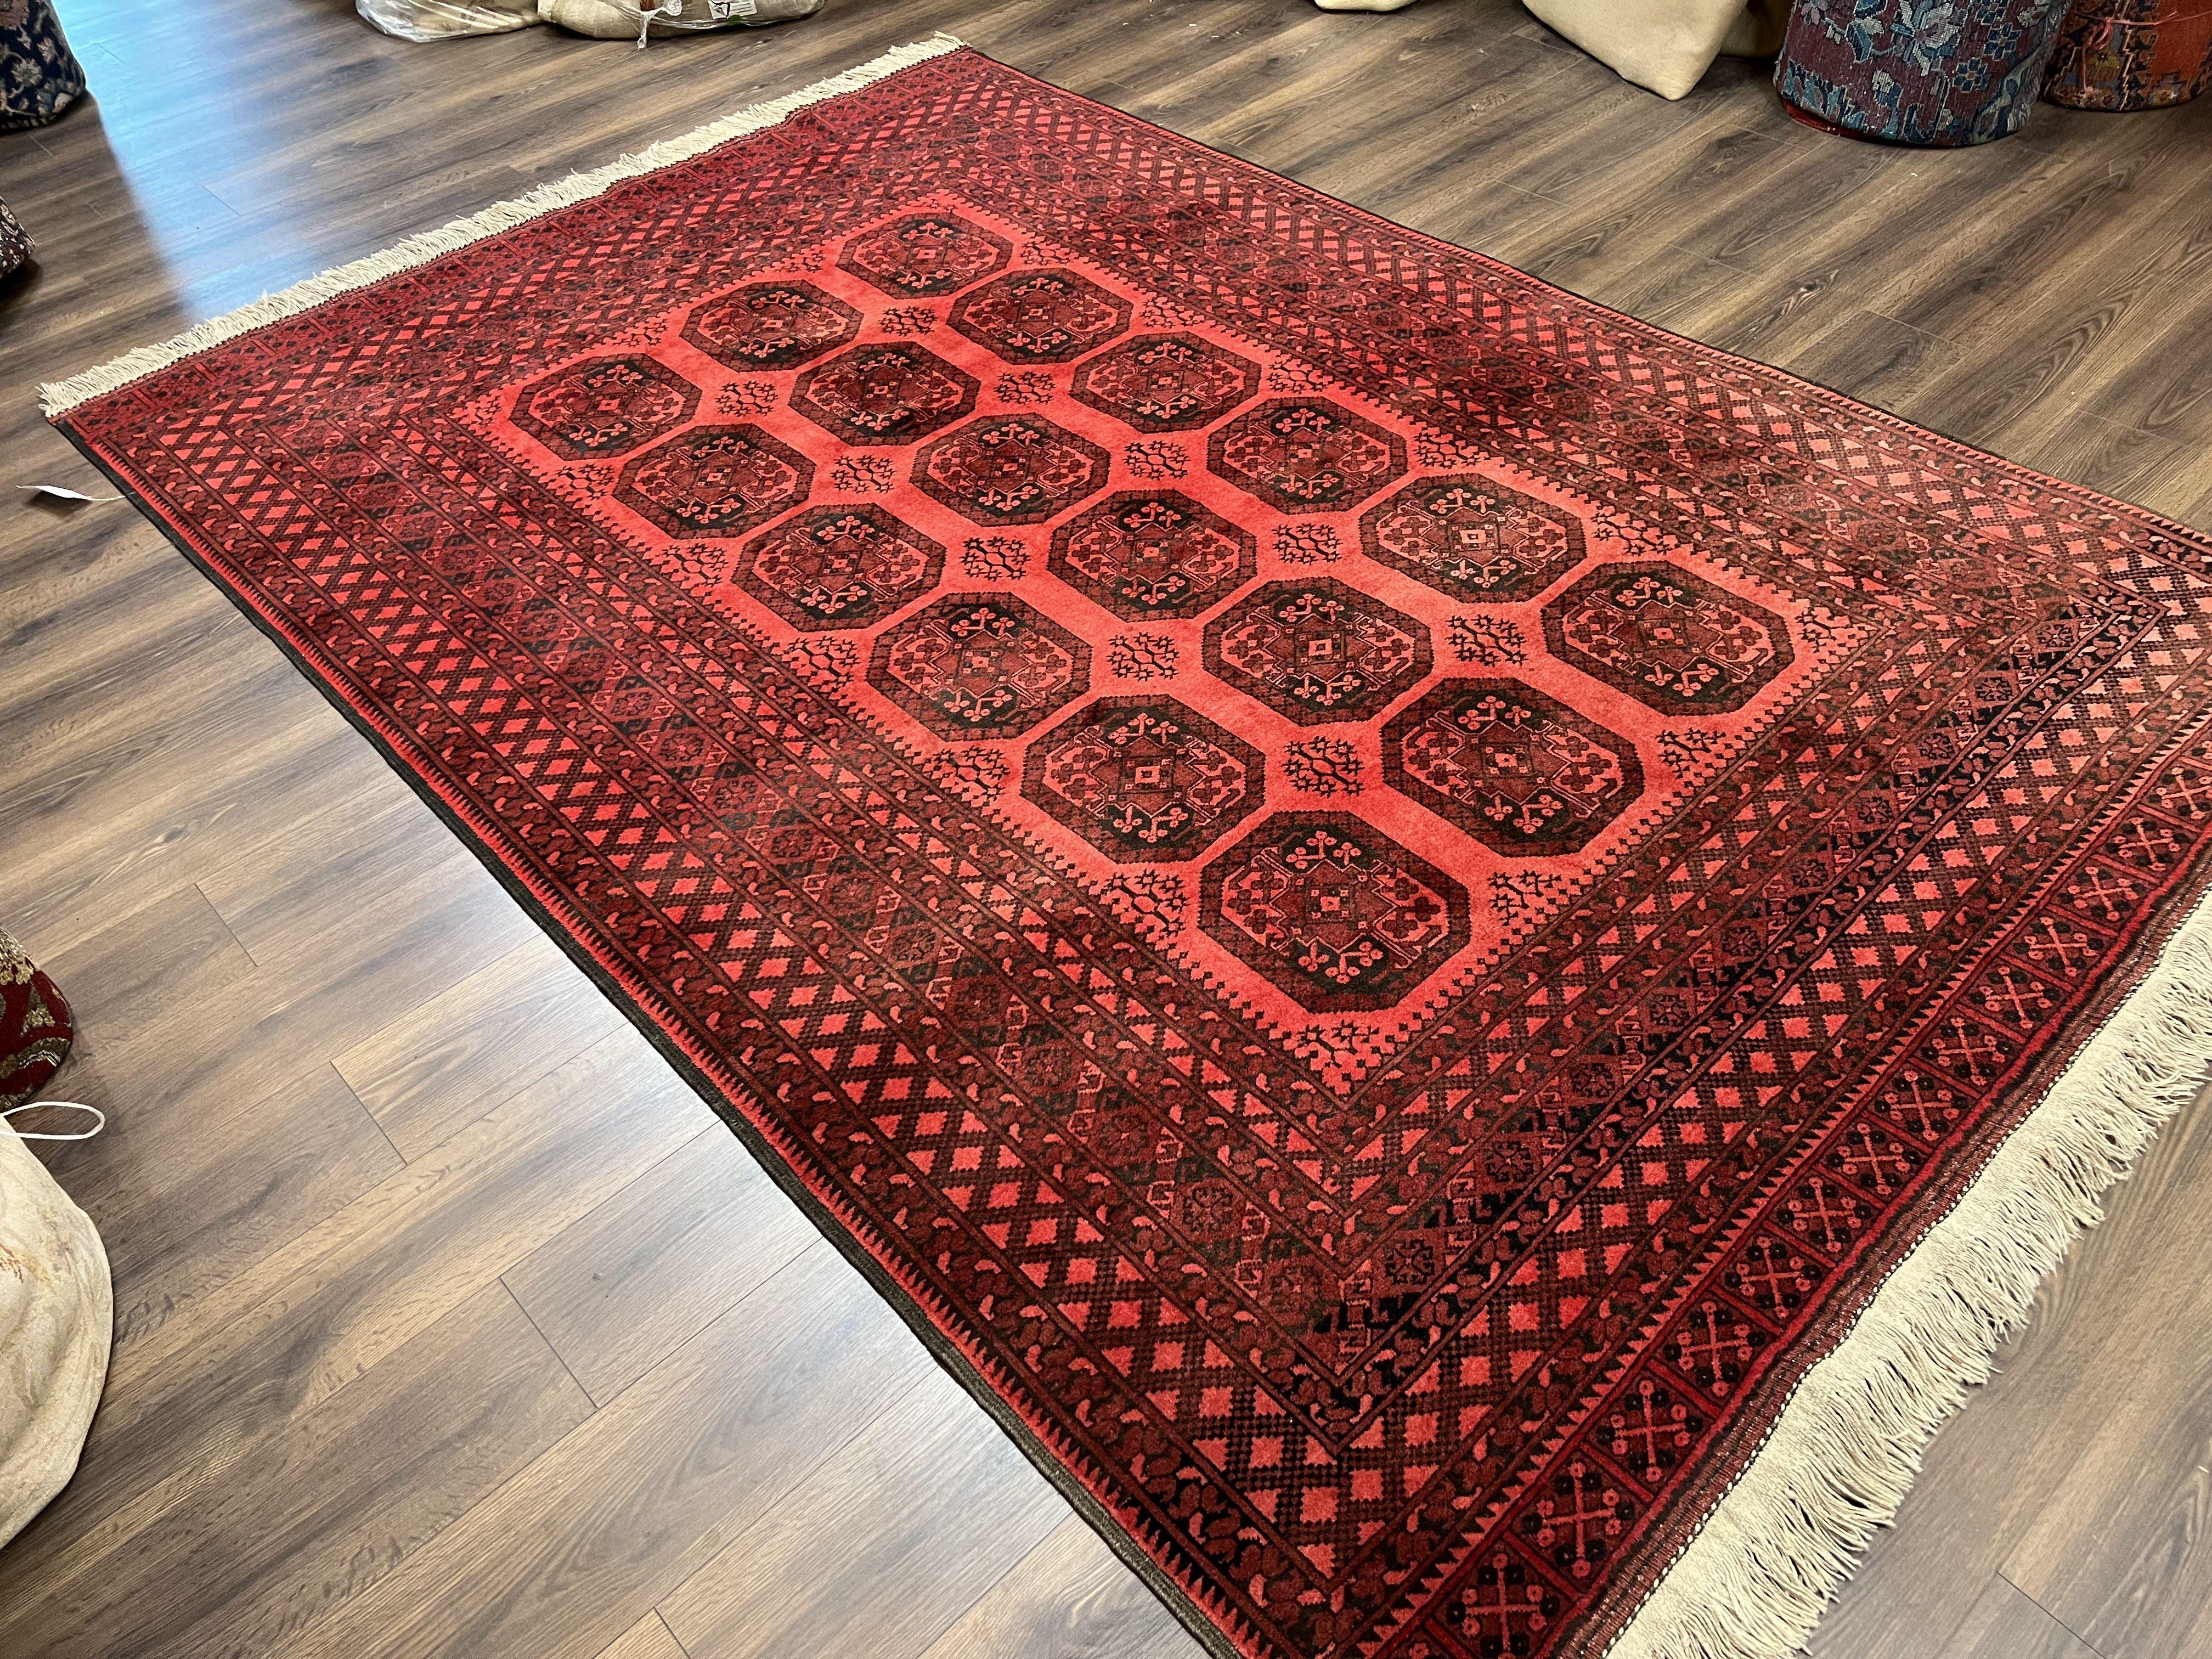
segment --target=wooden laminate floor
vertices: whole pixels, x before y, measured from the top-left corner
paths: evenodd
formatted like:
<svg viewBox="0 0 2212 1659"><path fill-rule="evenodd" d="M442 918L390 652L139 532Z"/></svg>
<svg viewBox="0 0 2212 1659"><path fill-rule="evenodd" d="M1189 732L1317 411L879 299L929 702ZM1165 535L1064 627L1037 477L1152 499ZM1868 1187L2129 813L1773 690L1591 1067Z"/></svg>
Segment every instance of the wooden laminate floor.
<svg viewBox="0 0 2212 1659"><path fill-rule="evenodd" d="M462 1659L1193 1659L1198 1650L752 1164L736 1142L306 681L126 505L55 511L0 489L0 913L74 996L83 1032L67 1091L110 1109L113 1132L49 1160L106 1235L118 1298L113 1373L76 1482L0 1559L0 1655ZM41 131L0 135L0 190L41 243L44 268L0 294L0 481L105 488L36 415L33 387L438 222L944 27L1030 71L1699 339L1770 361L2027 463L2212 528L2212 104L2130 118L2041 110L2024 137L1956 155L1883 149L1818 135L1784 118L1757 69L1726 63L1679 105L1627 88L1501 0L1430 0L1394 17L1323 15L1300 0L839 0L801 26L634 49L541 32L419 47L373 35L340 0L62 0L99 100ZM2054 1282L2000 1377L1938 1437L1914 1496L1816 1638L1823 1659L2170 1659L2212 1653L2212 1110L2179 1121Z"/></svg>

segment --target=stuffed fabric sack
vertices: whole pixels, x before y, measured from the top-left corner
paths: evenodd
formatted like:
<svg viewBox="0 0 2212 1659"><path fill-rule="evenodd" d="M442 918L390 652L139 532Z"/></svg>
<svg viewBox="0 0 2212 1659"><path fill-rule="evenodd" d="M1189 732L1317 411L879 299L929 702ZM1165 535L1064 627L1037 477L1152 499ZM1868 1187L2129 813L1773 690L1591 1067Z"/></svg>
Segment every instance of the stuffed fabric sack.
<svg viewBox="0 0 2212 1659"><path fill-rule="evenodd" d="M1778 62L1776 88L1792 110L1814 126L1908 145L1946 147L1978 143L2006 137L2024 125L2033 106L2068 0L1796 0Z"/></svg>
<svg viewBox="0 0 2212 1659"><path fill-rule="evenodd" d="M820 9L823 0L679 0L672 11L666 7L648 12L649 0L633 6L623 0L537 0L539 18L563 28L593 38L639 40L641 22L653 38L736 26L761 27L807 17Z"/></svg>
<svg viewBox="0 0 2212 1659"><path fill-rule="evenodd" d="M1780 42L1788 0L1753 0L1747 9L1742 0L1652 0L1647 4L1627 6L1616 0L1523 0L1528 12L1629 81L1674 100L1687 94L1719 54L1771 57Z"/></svg>
<svg viewBox="0 0 2212 1659"><path fill-rule="evenodd" d="M2190 100L2212 86L2212 0L2075 0L2065 18L2044 82L2042 96L2057 104L2091 110L2124 112L2164 107Z"/></svg>
<svg viewBox="0 0 2212 1659"><path fill-rule="evenodd" d="M73 1474L104 1382L112 1341L112 1293L107 1260L94 1227L13 1131L0 1124L0 1545L14 1536L67 1482Z"/></svg>

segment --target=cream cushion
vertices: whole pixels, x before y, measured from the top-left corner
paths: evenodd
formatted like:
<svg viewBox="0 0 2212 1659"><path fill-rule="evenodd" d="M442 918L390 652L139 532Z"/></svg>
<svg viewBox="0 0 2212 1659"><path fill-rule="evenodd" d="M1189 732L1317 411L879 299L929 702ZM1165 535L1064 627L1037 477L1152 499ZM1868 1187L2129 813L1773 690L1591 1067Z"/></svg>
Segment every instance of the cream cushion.
<svg viewBox="0 0 2212 1659"><path fill-rule="evenodd" d="M0 1125L0 1544L13 1537L64 1486L73 1472L106 1375L113 1322L108 1262L95 1228L15 1134Z"/></svg>
<svg viewBox="0 0 2212 1659"><path fill-rule="evenodd" d="M1686 95L1723 49L1745 56L1769 56L1778 49L1788 6L1775 0L1755 0L1748 9L1742 0L1523 0L1532 15L1629 80L1672 100Z"/></svg>

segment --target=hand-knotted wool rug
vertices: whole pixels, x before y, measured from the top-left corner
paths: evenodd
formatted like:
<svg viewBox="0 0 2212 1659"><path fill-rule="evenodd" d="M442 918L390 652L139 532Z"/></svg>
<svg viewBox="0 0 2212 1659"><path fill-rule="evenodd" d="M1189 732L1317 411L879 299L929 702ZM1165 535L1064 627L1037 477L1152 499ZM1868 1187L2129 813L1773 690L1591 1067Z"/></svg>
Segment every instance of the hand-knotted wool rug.
<svg viewBox="0 0 2212 1659"><path fill-rule="evenodd" d="M970 1389L1214 1651L1267 1659L1777 1656L1802 1635L2047 1267L2212 1052L2212 951L2189 911L2212 811L2212 544L2181 526L1975 453L1766 368L1673 337L938 40L414 242L50 392L59 424L288 648L674 1057Z"/></svg>

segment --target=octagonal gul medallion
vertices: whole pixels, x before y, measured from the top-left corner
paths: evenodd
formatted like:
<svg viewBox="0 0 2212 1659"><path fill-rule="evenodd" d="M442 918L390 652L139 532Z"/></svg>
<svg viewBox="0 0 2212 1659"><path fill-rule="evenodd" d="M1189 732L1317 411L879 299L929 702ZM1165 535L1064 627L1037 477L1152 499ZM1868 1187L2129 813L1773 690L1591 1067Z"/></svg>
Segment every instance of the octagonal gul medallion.
<svg viewBox="0 0 2212 1659"><path fill-rule="evenodd" d="M1367 720L1427 676L1434 662L1428 626L1338 580L1267 583L1206 626L1203 637L1203 661L1208 672L1293 720L1309 725Z"/></svg>
<svg viewBox="0 0 2212 1659"><path fill-rule="evenodd" d="M746 542L732 563L729 579L794 626L805 630L866 628L885 618L937 585L946 557L944 547L872 504L826 506L796 514Z"/></svg>
<svg viewBox="0 0 2212 1659"><path fill-rule="evenodd" d="M1361 546L1368 556L1453 598L1480 602L1513 602L1534 597L1579 562L1586 551L1583 527L1574 516L1474 473L1417 478L1361 515Z"/></svg>
<svg viewBox="0 0 2212 1659"><path fill-rule="evenodd" d="M1391 718L1383 730L1382 761L1385 777L1395 788L1499 853L1515 856L1540 856L1577 852L1641 795L1644 779L1634 744L1526 684L1505 678L1448 678Z"/></svg>
<svg viewBox="0 0 2212 1659"><path fill-rule="evenodd" d="M1103 449L1036 415L1001 415L977 418L929 442L915 455L912 481L932 497L974 522L988 526L1042 521L1076 504L1104 485L1111 461Z"/></svg>
<svg viewBox="0 0 2212 1659"><path fill-rule="evenodd" d="M512 422L555 454L571 459L599 459L626 453L682 425L696 410L700 389L658 361L640 355L586 359L559 368L526 386L516 400Z"/></svg>
<svg viewBox="0 0 2212 1659"><path fill-rule="evenodd" d="M1462 884L1357 817L1340 812L1306 811L1274 814L1206 867L1200 877L1200 925L1204 933L1310 1012L1344 1012L1388 1008L1402 1001L1468 943L1471 930L1469 896Z"/></svg>
<svg viewBox="0 0 2212 1659"><path fill-rule="evenodd" d="M898 343L858 345L805 372L796 381L789 401L792 409L848 444L858 446L903 444L918 441L973 411L979 386L972 377L920 345Z"/></svg>
<svg viewBox="0 0 2212 1659"><path fill-rule="evenodd" d="M1133 312L1130 303L1070 270L1015 270L988 281L963 295L953 307L949 319L951 328L1006 361L1018 364L1066 362L1099 347L1127 330Z"/></svg>
<svg viewBox="0 0 2212 1659"><path fill-rule="evenodd" d="M1286 515L1349 511L1405 471L1406 451L1402 438L1326 398L1296 397L1268 399L1215 431L1208 445L1208 470Z"/></svg>
<svg viewBox="0 0 2212 1659"><path fill-rule="evenodd" d="M1665 561L1606 565L1589 574L1544 607L1543 623L1547 644L1555 656L1662 713L1677 715L1738 710L1795 659L1785 623L1774 613Z"/></svg>
<svg viewBox="0 0 2212 1659"><path fill-rule="evenodd" d="M737 535L747 531L803 500L813 479L813 463L752 424L738 424L690 428L636 457L622 467L614 497L672 536L686 538Z"/></svg>
<svg viewBox="0 0 2212 1659"><path fill-rule="evenodd" d="M684 325L681 337L726 367L738 370L770 371L793 368L818 358L856 337L860 323L860 313L847 303L803 281L781 280L750 283L696 307Z"/></svg>
<svg viewBox="0 0 2212 1659"><path fill-rule="evenodd" d="M1008 738L1029 730L1088 690L1091 647L1019 599L994 593L965 593L944 596L879 635L871 658L868 683L939 736L954 740Z"/></svg>
<svg viewBox="0 0 2212 1659"><path fill-rule="evenodd" d="M888 224L849 239L839 252L837 266L886 293L900 298L937 296L955 292L1003 268L1012 258L1011 245L980 225L947 210L907 215Z"/></svg>
<svg viewBox="0 0 2212 1659"><path fill-rule="evenodd" d="M1024 797L1120 863L1177 862L1194 859L1262 805L1266 765L1259 751L1170 697L1128 696L1097 698L1030 744L1021 784Z"/></svg>
<svg viewBox="0 0 2212 1659"><path fill-rule="evenodd" d="M1073 377L1073 397L1144 433L1181 431L1211 424L1252 395L1259 388L1259 365L1191 334L1169 333L1137 336L1085 362Z"/></svg>
<svg viewBox="0 0 2212 1659"><path fill-rule="evenodd" d="M1252 534L1176 490L1120 492L1073 517L1054 532L1047 566L1051 572L1118 617L1138 621L1195 616L1243 585L1256 569L1256 543Z"/></svg>

